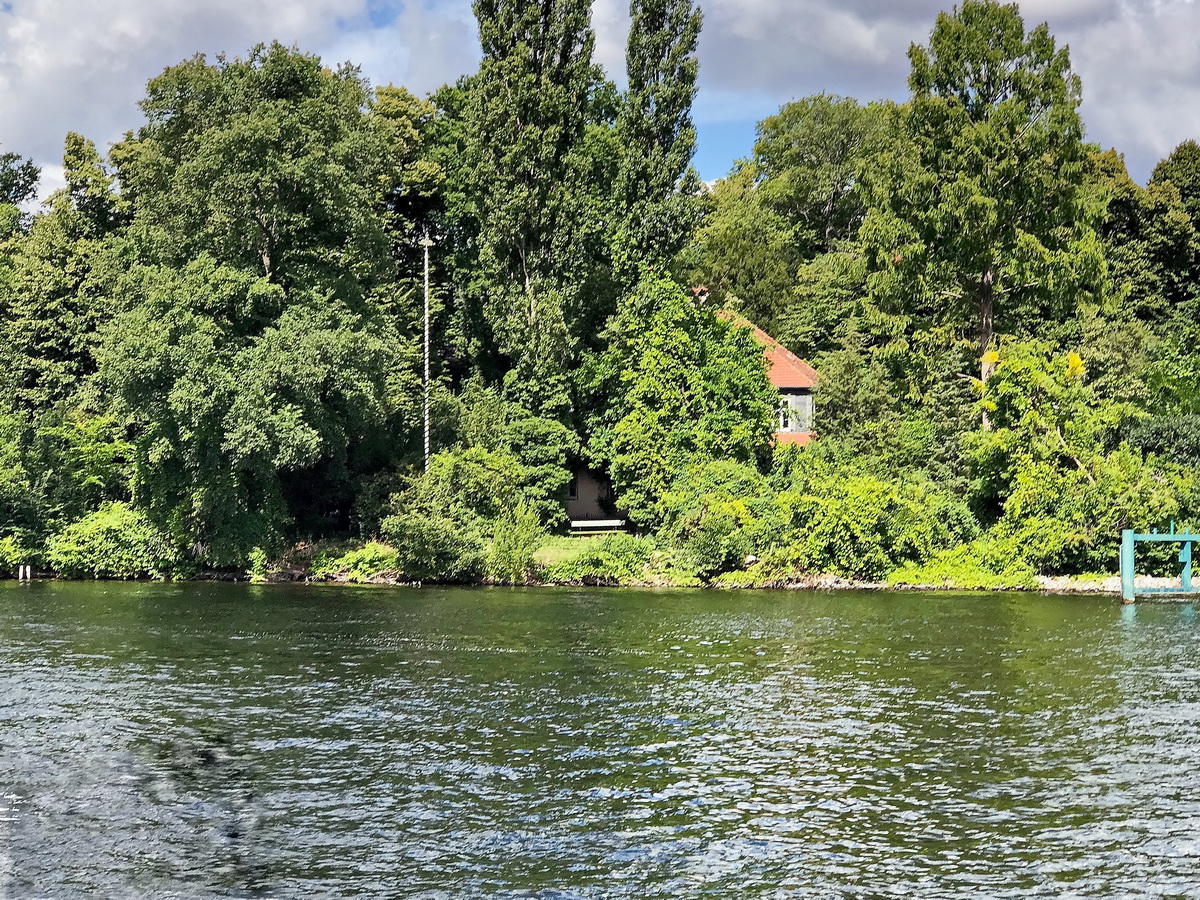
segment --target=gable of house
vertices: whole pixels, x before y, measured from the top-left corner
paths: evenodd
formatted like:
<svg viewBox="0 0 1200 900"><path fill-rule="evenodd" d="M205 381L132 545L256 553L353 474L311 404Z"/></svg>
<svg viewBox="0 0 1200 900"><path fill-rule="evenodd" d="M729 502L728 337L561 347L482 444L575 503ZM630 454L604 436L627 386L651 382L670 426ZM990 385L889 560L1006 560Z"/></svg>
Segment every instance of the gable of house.
<svg viewBox="0 0 1200 900"><path fill-rule="evenodd" d="M767 333L739 314L729 311L721 311L718 316L750 331L762 348L768 367L768 378L780 395L779 416L775 440L777 444L804 446L811 441L813 434L813 391L819 375L811 365L793 353Z"/></svg>

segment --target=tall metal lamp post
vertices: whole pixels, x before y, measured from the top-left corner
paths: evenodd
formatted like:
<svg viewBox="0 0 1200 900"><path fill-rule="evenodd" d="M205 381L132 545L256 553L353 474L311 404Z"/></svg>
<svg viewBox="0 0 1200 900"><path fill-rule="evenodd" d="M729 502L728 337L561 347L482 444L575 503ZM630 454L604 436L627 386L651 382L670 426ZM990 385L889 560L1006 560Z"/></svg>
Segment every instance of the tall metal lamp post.
<svg viewBox="0 0 1200 900"><path fill-rule="evenodd" d="M424 250L424 416L424 468L428 472L430 455L430 302L429 250L435 243L429 236L428 228L420 243Z"/></svg>

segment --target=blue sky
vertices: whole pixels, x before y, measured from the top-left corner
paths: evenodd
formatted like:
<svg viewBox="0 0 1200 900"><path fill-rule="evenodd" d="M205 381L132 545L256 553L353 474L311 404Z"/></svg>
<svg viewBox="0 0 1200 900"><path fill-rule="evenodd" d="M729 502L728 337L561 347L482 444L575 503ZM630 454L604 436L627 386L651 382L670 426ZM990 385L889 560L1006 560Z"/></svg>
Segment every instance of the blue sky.
<svg viewBox="0 0 1200 900"><path fill-rule="evenodd" d="M240 54L257 43L277 39L320 54L329 62L353 60L376 85L395 81L422 93L475 68L480 54L469 0L26 0L0 2L0 147L33 156L47 171L46 188L52 188L65 132L78 130L104 147L141 122L137 104L148 78L195 52ZM938 0L700 0L706 19L700 47L701 73L696 118L700 141L696 165L706 180L725 174L735 159L751 151L755 123L790 100L826 90L867 100L905 97L908 44L926 39L938 12L951 4ZM1134 177L1144 181L1154 163L1182 140L1200 136L1200 4L1188 0L1029 0L1021 5L1029 26L1046 19L1060 43L1067 43L1084 84L1084 115L1090 138L1124 152ZM620 82L629 0L594 0L598 60Z"/></svg>

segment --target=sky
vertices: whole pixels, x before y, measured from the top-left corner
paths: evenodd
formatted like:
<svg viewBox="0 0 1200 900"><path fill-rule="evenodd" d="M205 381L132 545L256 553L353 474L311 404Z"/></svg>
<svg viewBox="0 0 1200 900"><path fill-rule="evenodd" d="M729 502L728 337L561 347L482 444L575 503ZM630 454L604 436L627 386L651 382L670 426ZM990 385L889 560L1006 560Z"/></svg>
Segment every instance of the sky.
<svg viewBox="0 0 1200 900"><path fill-rule="evenodd" d="M42 195L59 185L63 137L72 130L90 137L103 149L142 122L137 105L149 77L195 53L242 55L255 44L276 39L320 55L328 63L353 61L373 84L397 83L423 94L476 68L480 54L469 0L0 0L0 150L30 156L45 169ZM706 181L725 175L735 160L751 153L756 123L788 101L824 91L866 100L907 97L908 45L927 40L937 15L952 0L701 0L705 21L700 47L701 72L695 114L700 140L695 164ZM1123 152L1132 175L1144 183L1156 162L1183 140L1200 137L1200 3L1189 0L1026 0L1021 6L1028 28L1045 20L1060 43L1067 43L1084 88L1083 114L1089 139ZM618 83L622 78L628 0L594 0L598 60Z"/></svg>

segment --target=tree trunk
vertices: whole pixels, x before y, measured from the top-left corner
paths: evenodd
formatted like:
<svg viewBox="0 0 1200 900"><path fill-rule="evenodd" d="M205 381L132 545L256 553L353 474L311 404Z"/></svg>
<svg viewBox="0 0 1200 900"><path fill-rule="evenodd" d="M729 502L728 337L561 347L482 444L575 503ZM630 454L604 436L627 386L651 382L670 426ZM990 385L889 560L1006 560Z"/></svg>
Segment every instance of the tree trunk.
<svg viewBox="0 0 1200 900"><path fill-rule="evenodd" d="M979 336L980 379L985 389L995 369L995 362L989 358L989 352L994 334L994 283L995 277L994 268L989 265L985 270L980 280ZM982 425L985 431L991 429L990 419L985 409L982 418Z"/></svg>
<svg viewBox="0 0 1200 900"><path fill-rule="evenodd" d="M986 359L994 334L994 270L990 266L983 274L980 281L979 328L979 353L981 369L980 379L986 384L993 373L995 366Z"/></svg>

